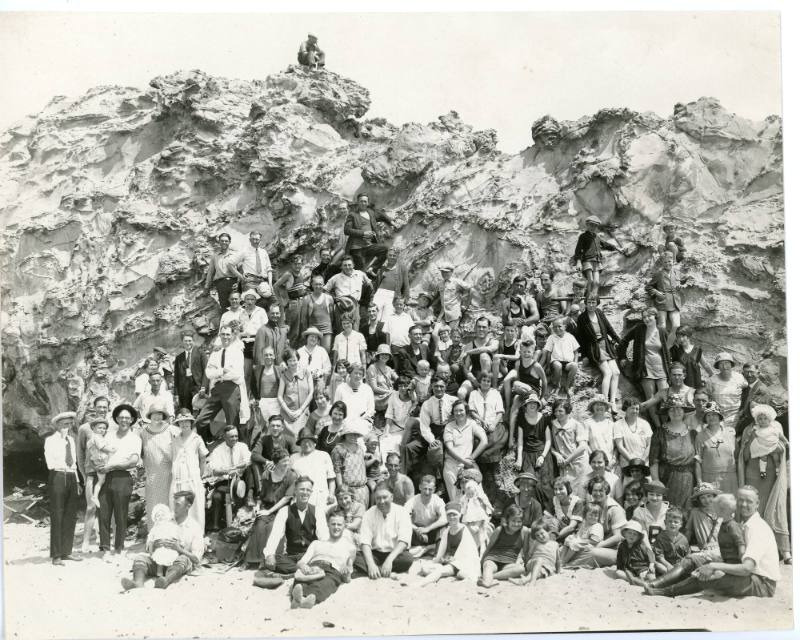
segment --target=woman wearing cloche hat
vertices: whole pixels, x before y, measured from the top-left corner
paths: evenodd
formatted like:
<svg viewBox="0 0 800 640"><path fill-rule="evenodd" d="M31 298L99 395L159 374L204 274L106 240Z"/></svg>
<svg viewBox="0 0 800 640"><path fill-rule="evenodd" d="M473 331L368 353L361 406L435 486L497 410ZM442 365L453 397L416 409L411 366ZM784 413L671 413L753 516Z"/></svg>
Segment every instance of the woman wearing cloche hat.
<svg viewBox="0 0 800 640"><path fill-rule="evenodd" d="M734 370L736 364L732 355L726 352L722 352L715 357L714 367L718 371L707 380L706 386L712 400L717 402L726 422L731 426L739 410L742 392L749 385L742 374Z"/></svg>
<svg viewBox="0 0 800 640"><path fill-rule="evenodd" d="M717 404L712 401L703 406L705 429L696 436L696 450L699 457L698 468L698 481L710 483L725 493L735 493L738 487L735 458L736 438L735 430L724 424L722 413Z"/></svg>
<svg viewBox="0 0 800 640"><path fill-rule="evenodd" d="M686 509L693 488L696 482L695 476L697 471L695 444L696 431L689 430L684 420L686 409L680 396L676 394L668 397L665 403L669 420L655 432L651 445L651 471L653 479L662 481L667 488L666 498L671 505Z"/></svg>

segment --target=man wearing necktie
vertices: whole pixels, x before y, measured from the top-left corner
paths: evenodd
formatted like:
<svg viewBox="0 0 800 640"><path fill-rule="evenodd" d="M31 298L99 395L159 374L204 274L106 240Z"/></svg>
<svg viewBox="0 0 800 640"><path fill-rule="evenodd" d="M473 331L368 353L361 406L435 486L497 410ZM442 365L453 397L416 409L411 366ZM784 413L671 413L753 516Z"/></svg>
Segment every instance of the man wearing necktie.
<svg viewBox="0 0 800 640"><path fill-rule="evenodd" d="M250 246L240 254L240 264L244 277L244 291L257 289L259 285L266 282L272 288L272 270L270 258L266 250L259 246L262 238L261 232L254 230L249 233ZM272 296L265 297L259 297L256 304L267 312L269 302Z"/></svg>
<svg viewBox="0 0 800 640"><path fill-rule="evenodd" d="M175 357L174 373L175 385L174 389L179 408L185 408L192 409L192 399L199 390L203 383L203 379L206 362L201 350L195 346L193 333L187 331L183 334L182 341L183 350Z"/></svg>
<svg viewBox="0 0 800 640"><path fill-rule="evenodd" d="M239 426L240 388L244 380L244 358L241 348L235 347L231 348L233 332L229 326L223 326L218 333L222 344L221 348L211 353L205 372L211 386L209 398L197 417L196 426L198 434L208 443L213 440L210 424L220 410L224 411L226 424Z"/></svg>
<svg viewBox="0 0 800 640"><path fill-rule="evenodd" d="M453 404L458 398L445 393L447 381L437 375L432 381L431 388L433 395L421 404L419 419L410 418L406 426L407 431L404 437L405 446L400 445L405 455L405 472L414 479L418 481L422 475L429 474L438 479L442 477L442 470L444 459L444 453L442 441L445 425L450 418Z"/></svg>
<svg viewBox="0 0 800 640"><path fill-rule="evenodd" d="M78 490L75 442L70 432L74 427L76 414L72 412L64 412L55 416L51 421L56 430L44 441L44 451L46 463L49 471L48 490L50 505L50 556L54 565L63 565L63 560L81 560L72 556L72 550L75 531L78 501Z"/></svg>

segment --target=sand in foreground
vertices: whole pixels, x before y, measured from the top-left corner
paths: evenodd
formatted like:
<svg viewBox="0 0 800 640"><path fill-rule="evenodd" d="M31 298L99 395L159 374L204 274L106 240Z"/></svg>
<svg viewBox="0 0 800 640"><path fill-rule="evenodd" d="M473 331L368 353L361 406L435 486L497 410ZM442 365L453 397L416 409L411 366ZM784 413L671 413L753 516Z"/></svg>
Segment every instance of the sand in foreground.
<svg viewBox="0 0 800 640"><path fill-rule="evenodd" d="M123 593L118 580L130 569L130 560L122 557L117 564L105 562L96 557L62 567L53 567L47 558L48 528L11 524L4 527L6 637L31 638L199 637L245 637L283 635L297 636L531 632L684 629L734 630L783 629L792 627L791 567L782 567L783 577L774 598L741 600L687 596L673 599L640 596L641 590L607 577L603 571L570 571L538 583L534 591L505 584L488 591L450 580L425 589L415 586L413 577L399 581L358 579L342 587L332 598L311 610L290 610L287 585L273 592L251 587L252 571L206 569L164 591L154 589L150 580L145 589Z"/></svg>

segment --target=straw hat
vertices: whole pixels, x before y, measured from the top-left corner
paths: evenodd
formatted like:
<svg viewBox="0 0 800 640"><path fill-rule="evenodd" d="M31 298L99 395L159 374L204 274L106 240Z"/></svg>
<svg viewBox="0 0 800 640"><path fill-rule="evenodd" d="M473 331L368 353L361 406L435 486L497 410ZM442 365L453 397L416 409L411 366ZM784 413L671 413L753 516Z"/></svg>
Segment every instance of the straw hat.
<svg viewBox="0 0 800 640"><path fill-rule="evenodd" d="M322 332L317 328L312 326L308 328L303 332L302 337L306 338L310 335L317 336L321 341L323 337Z"/></svg>
<svg viewBox="0 0 800 640"><path fill-rule="evenodd" d="M596 394L592 399L587 405L587 409L590 413L594 410L594 406L599 403L604 405L606 409L609 409L611 406L609 402L606 397L601 394Z"/></svg>
<svg viewBox="0 0 800 640"><path fill-rule="evenodd" d="M721 420L724 420L724 415L718 405L715 401L710 401L705 404L703 408L704 412L703 420L707 423L706 417L711 414L715 414L719 416Z"/></svg>
<svg viewBox="0 0 800 640"><path fill-rule="evenodd" d="M152 413L158 412L162 413L165 418L169 415L169 408L166 401L158 397L147 409L146 418L149 420Z"/></svg>
<svg viewBox="0 0 800 640"><path fill-rule="evenodd" d="M535 483L538 483L538 478L535 474L528 472L522 472L515 478L514 483L517 488L519 488L521 479L527 479L531 480Z"/></svg>
<svg viewBox="0 0 800 640"><path fill-rule="evenodd" d="M720 352L716 357L714 364L714 368L719 369L718 365L722 362L726 361L730 362L732 366L735 366L735 361L731 354L727 352Z"/></svg>
<svg viewBox="0 0 800 640"><path fill-rule="evenodd" d="M273 293L273 289L271 285L266 281L262 281L264 282L259 283L256 288L256 292L263 298L267 298L271 297Z"/></svg>
<svg viewBox="0 0 800 640"><path fill-rule="evenodd" d="M76 419L76 412L66 411L68 412L62 412L54 416L51 420L51 425L57 426L58 422L62 420L71 419Z"/></svg>
<svg viewBox="0 0 800 640"><path fill-rule="evenodd" d="M186 422L184 421L194 422L195 420L190 410L186 408L180 408L173 421L177 424L179 422Z"/></svg>
<svg viewBox="0 0 800 640"><path fill-rule="evenodd" d="M715 487L710 483L705 482L701 482L693 490L691 495L691 499L694 500L704 495L713 495L715 496L720 494L720 490Z"/></svg>
<svg viewBox="0 0 800 640"><path fill-rule="evenodd" d="M392 356L390 346L387 344L383 343L378 345L378 347L375 353L376 358L381 355L385 355Z"/></svg>
<svg viewBox="0 0 800 640"><path fill-rule="evenodd" d="M683 397L679 394L672 394L662 403L661 412L667 412L674 408L681 408L685 413L694 412L696 408L684 404Z"/></svg>

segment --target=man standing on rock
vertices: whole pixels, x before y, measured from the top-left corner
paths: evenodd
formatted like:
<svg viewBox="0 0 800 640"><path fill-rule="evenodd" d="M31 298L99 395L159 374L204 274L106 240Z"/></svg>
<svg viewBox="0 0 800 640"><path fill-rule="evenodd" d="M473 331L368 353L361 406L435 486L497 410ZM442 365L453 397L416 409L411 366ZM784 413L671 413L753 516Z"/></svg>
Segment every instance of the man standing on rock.
<svg viewBox="0 0 800 640"><path fill-rule="evenodd" d="M78 499L78 483L75 442L70 432L74 428L76 414L72 412L64 412L55 416L51 422L57 430L44 441L44 456L49 471L48 484L48 492L50 504L50 556L54 565L63 565L63 560L80 560L72 556L72 551L76 522Z"/></svg>
<svg viewBox="0 0 800 640"><path fill-rule="evenodd" d="M230 248L231 236L227 233L222 233L217 237L219 250L210 257L209 264L203 294L208 295L213 284L217 292L219 305L223 309L228 302L231 292L238 287L238 283L243 283L245 279L243 274L237 268L240 256Z"/></svg>
<svg viewBox="0 0 800 640"><path fill-rule="evenodd" d="M183 350L175 358L174 371L175 383L174 392L179 408L192 409L192 399L199 390L203 383L204 370L206 365L206 359L201 349L196 347L194 343L194 336L191 331L183 332L182 341Z"/></svg>
<svg viewBox="0 0 800 640"><path fill-rule="evenodd" d="M266 283L272 289L272 269L270 259L267 251L259 246L262 238L261 232L254 230L249 233L250 246L239 254L239 258L242 272L244 276L244 290L258 290L259 285ZM256 304L266 311L269 303L269 297L259 296Z"/></svg>
<svg viewBox="0 0 800 640"><path fill-rule="evenodd" d="M242 349L235 347L231 348L233 335L230 327L224 325L219 332L219 336L222 343L222 347L210 355L206 369L206 376L211 386L209 398L197 418L196 425L197 433L208 443L213 440L210 428L210 424L220 410L224 410L226 425L239 426L240 388L244 380L244 359Z"/></svg>
<svg viewBox="0 0 800 640"><path fill-rule="evenodd" d="M344 252L352 256L356 268L365 272L369 277L374 277L376 271L385 263L389 249L381 244L381 235L377 223L382 222L392 227L393 221L383 211L376 211L369 206L369 197L362 193L357 196L356 211L348 213L344 227L344 235L348 237Z"/></svg>

